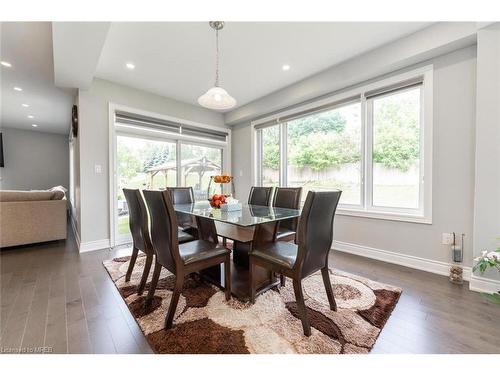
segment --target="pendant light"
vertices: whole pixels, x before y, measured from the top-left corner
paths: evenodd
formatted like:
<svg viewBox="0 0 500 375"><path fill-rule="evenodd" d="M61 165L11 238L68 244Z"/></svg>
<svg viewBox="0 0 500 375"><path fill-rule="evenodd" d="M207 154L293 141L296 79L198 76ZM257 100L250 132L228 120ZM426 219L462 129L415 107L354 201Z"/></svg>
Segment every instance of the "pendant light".
<svg viewBox="0 0 500 375"><path fill-rule="evenodd" d="M231 108L236 105L236 100L231 96L230 96L226 90L219 86L219 52L218 33L224 26L224 21L212 21L208 24L216 31L216 60L215 83L214 87L210 88L207 92L198 98L198 103L202 106L210 109L219 110L226 110Z"/></svg>

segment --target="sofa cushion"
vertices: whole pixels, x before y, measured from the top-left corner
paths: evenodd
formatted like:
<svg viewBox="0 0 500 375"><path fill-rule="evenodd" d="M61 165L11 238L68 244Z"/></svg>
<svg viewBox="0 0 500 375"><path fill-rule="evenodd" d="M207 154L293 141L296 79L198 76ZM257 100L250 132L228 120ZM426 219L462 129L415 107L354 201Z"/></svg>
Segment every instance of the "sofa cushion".
<svg viewBox="0 0 500 375"><path fill-rule="evenodd" d="M61 192L47 191L26 191L4 190L0 190L0 202L6 202L29 201L39 201L54 200L58 200L63 199L64 195L63 193L61 197Z"/></svg>

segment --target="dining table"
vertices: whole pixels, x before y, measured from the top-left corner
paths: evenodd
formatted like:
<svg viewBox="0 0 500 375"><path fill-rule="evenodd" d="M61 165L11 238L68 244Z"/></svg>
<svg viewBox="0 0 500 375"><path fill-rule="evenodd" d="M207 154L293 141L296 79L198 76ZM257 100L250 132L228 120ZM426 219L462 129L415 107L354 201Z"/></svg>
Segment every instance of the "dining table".
<svg viewBox="0 0 500 375"><path fill-rule="evenodd" d="M191 215L195 219L199 239L206 240L219 243L219 237L227 238L232 240L231 273L231 292L234 297L247 302L250 296L249 263L249 255L254 246L258 246L259 250L265 249L266 245L276 241L276 234L279 221L300 217L301 210L267 206L263 206L247 204L242 204L241 209L233 211L226 211L222 209L212 207L208 201L198 201L190 204L174 204L174 209L177 213ZM253 275L258 294L262 293L279 284L279 280L275 274L262 268L257 267ZM224 287L224 264L201 270L200 275L206 280L220 287Z"/></svg>

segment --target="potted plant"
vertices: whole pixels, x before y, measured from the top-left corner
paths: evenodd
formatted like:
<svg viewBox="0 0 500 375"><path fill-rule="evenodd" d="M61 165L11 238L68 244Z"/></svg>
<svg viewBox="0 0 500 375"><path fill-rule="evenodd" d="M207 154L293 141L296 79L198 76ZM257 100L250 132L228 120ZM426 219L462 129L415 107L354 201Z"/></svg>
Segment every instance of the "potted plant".
<svg viewBox="0 0 500 375"><path fill-rule="evenodd" d="M476 263L474 267L473 266L473 271L479 270L482 274L489 268L496 268L500 273L500 248L496 248L498 250L489 252L487 251L483 251L480 256L475 258ZM491 294L483 293L487 300L491 302L496 304L500 304L500 292Z"/></svg>

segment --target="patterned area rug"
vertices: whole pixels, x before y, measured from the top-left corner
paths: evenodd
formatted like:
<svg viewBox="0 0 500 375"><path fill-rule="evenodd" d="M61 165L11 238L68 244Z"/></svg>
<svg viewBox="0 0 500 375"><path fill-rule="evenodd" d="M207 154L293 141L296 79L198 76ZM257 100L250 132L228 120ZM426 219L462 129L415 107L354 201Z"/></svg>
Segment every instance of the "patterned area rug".
<svg viewBox="0 0 500 375"><path fill-rule="evenodd" d="M317 273L304 280L304 293L312 330L311 337L304 336L295 301L292 284L289 279L286 287L273 289L257 297L255 305L233 299L227 303L222 291L193 274L186 278L183 291L178 304L173 328L167 331L163 329L164 321L174 285L175 276L163 269L150 311L144 311L144 296L137 296L136 292L142 273L145 257L138 257L130 283L124 280L130 257L120 257L103 263L151 346L156 353L316 353L342 354L369 353L399 299L401 289L350 274L332 270L330 278L333 286L338 308L337 312L330 311L321 275Z"/></svg>

